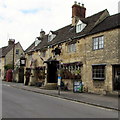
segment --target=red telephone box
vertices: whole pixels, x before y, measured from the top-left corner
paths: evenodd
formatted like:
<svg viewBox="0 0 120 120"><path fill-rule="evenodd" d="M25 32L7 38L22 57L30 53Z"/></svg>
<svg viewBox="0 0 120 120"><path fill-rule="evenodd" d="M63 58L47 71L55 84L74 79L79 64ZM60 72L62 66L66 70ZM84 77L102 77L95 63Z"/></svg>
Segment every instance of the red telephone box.
<svg viewBox="0 0 120 120"><path fill-rule="evenodd" d="M9 69L6 74L6 81L8 82L12 82L13 77L13 73L11 69Z"/></svg>

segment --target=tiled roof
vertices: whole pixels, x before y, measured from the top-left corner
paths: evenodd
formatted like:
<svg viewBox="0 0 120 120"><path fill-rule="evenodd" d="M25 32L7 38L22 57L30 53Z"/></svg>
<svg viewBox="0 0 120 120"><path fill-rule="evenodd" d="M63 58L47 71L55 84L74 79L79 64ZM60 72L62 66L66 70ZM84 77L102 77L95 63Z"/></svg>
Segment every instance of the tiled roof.
<svg viewBox="0 0 120 120"><path fill-rule="evenodd" d="M46 35L42 38L44 39L41 39L41 43L33 49L37 50L44 50L48 45L48 35Z"/></svg>
<svg viewBox="0 0 120 120"><path fill-rule="evenodd" d="M8 46L0 48L0 57L5 57L8 52L13 48L13 45L9 45L11 46Z"/></svg>
<svg viewBox="0 0 120 120"><path fill-rule="evenodd" d="M25 50L25 54L27 52L29 52L34 49L35 45L35 42L34 42Z"/></svg>
<svg viewBox="0 0 120 120"><path fill-rule="evenodd" d="M114 28L118 26L118 18L120 15L120 14L112 16L107 15L109 16L108 17L104 19L106 20L100 21L102 22L96 25L96 23L105 12L109 12L107 10L103 10L105 11L102 11L89 17L85 18L81 20L83 23L87 24L85 28L80 33L76 33L76 27L73 27L71 24L55 31L52 32L56 33L56 36L52 41L48 42L48 35L45 35L43 39L41 40L42 42L36 47L35 48L35 44L33 44L25 51L28 52L32 51L37 50L41 50L48 46L56 45L57 44L71 40L72 40L79 37L79 38L85 36L90 35L88 34L93 34L97 32L99 32L110 29Z"/></svg>
<svg viewBox="0 0 120 120"><path fill-rule="evenodd" d="M13 45L8 45L10 46L7 46L0 48L0 57L5 57L8 52L13 48ZM16 46L19 42L15 44Z"/></svg>
<svg viewBox="0 0 120 120"><path fill-rule="evenodd" d="M90 34L96 33L108 30L120 27L120 12L119 14L113 15L108 17L98 25L92 30Z"/></svg>

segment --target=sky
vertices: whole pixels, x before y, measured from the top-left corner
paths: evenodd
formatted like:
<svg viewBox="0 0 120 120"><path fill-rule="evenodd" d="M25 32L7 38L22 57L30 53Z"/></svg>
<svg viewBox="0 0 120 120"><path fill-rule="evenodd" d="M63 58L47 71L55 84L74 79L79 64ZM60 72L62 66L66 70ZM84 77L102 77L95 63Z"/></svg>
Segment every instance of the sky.
<svg viewBox="0 0 120 120"><path fill-rule="evenodd" d="M0 48L8 45L8 40L11 39L15 39L16 42L20 42L24 50L27 48L34 42L35 38L39 36L41 29L43 29L47 35L51 29L53 31L59 29L67 25L71 24L72 8L71 8L74 3L75 0L0 0ZM109 11L110 15L117 14L118 12L118 3L120 0L76 0L77 2L82 4L83 3L86 8L86 17L90 16L103 10L106 9Z"/></svg>

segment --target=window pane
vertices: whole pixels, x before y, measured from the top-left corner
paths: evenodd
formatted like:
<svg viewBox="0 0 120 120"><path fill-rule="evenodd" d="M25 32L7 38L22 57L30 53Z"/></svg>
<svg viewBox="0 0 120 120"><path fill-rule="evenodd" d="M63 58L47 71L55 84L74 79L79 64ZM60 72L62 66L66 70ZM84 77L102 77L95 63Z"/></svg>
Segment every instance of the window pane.
<svg viewBox="0 0 120 120"><path fill-rule="evenodd" d="M105 71L105 66L101 66L97 65L99 66L93 66L93 79L98 79L98 80L106 78L105 77L104 69Z"/></svg>
<svg viewBox="0 0 120 120"><path fill-rule="evenodd" d="M68 52L70 52L70 45L68 45Z"/></svg>
<svg viewBox="0 0 120 120"><path fill-rule="evenodd" d="M103 48L103 44L99 44L99 49Z"/></svg>
<svg viewBox="0 0 120 120"><path fill-rule="evenodd" d="M100 36L100 37L93 38L93 49L95 50L99 49L104 48L104 36Z"/></svg>
<svg viewBox="0 0 120 120"><path fill-rule="evenodd" d="M68 52L75 52L76 50L76 45L75 44L71 44L69 45L68 46Z"/></svg>
<svg viewBox="0 0 120 120"><path fill-rule="evenodd" d="M72 52L75 52L76 51L76 47L75 44L72 44Z"/></svg>
<svg viewBox="0 0 120 120"><path fill-rule="evenodd" d="M48 38L48 42L52 41L51 40L51 35L49 35Z"/></svg>
<svg viewBox="0 0 120 120"><path fill-rule="evenodd" d="M81 25L82 24L80 24L76 26L76 31L77 33L81 32L81 28L82 30Z"/></svg>
<svg viewBox="0 0 120 120"><path fill-rule="evenodd" d="M103 36L101 37L99 37L99 47L100 49L104 47L104 41Z"/></svg>
<svg viewBox="0 0 120 120"><path fill-rule="evenodd" d="M94 38L93 41L93 48L94 50L98 49L98 38Z"/></svg>
<svg viewBox="0 0 120 120"><path fill-rule="evenodd" d="M16 54L19 55L19 49L16 49Z"/></svg>

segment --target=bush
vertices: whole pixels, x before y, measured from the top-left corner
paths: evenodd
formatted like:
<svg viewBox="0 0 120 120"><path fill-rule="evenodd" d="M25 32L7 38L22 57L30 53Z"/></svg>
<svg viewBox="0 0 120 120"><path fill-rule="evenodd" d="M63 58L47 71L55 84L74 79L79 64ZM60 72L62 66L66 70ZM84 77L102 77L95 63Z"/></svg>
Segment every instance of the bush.
<svg viewBox="0 0 120 120"><path fill-rule="evenodd" d="M13 65L12 64L8 64L4 66L5 70L8 70L13 68Z"/></svg>

